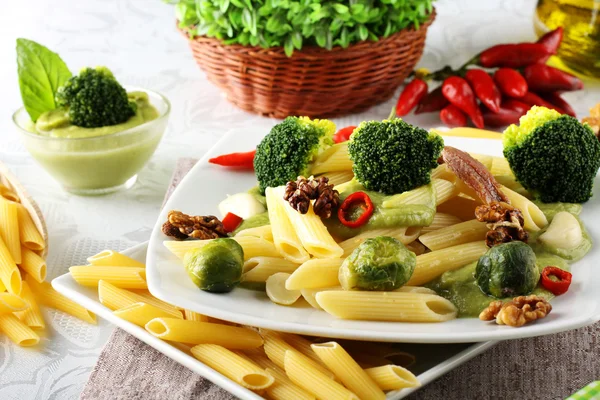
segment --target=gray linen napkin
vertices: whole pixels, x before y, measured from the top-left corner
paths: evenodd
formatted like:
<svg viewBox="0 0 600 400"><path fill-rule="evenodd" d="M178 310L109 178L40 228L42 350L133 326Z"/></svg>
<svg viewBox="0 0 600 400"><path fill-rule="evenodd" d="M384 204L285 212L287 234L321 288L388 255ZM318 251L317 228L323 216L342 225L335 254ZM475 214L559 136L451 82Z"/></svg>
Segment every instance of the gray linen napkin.
<svg viewBox="0 0 600 400"><path fill-rule="evenodd" d="M425 399L461 400L466 399L563 399L589 383L600 378L600 322L592 326L558 334L534 338L501 342L492 349L457 368L409 397L410 400ZM81 395L82 400L154 400L177 399L228 400L236 397L194 373L132 336L117 328L106 345ZM170 195L176 186L196 162L192 159L180 159L177 164L166 198Z"/></svg>

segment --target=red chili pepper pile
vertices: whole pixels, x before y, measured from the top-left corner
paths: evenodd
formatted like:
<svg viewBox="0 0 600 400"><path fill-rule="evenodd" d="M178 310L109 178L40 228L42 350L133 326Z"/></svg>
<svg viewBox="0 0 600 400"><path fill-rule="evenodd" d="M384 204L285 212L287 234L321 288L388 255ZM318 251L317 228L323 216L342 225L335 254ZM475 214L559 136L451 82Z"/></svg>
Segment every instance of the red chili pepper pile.
<svg viewBox="0 0 600 400"><path fill-rule="evenodd" d="M563 36L563 29L560 27L542 36L536 43L501 44L493 46L483 51L457 70L446 67L432 73L416 73L414 78L406 85L400 96L396 105L396 115L402 117L415 108L415 114L434 112L438 112L443 123L451 127L466 126L469 119L477 128L505 126L516 122L534 105L543 106L554 109L561 113L575 116L573 109L561 96L562 92L583 89L583 82L577 77L545 64L549 57L557 51ZM440 86L428 92L428 81L436 81L443 82Z"/></svg>

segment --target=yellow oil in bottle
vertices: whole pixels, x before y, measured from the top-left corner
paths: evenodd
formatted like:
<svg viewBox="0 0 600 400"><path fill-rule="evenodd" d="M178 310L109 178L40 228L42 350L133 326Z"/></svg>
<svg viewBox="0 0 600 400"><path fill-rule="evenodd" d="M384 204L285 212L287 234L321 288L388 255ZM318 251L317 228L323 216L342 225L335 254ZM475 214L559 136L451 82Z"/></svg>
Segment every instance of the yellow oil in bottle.
<svg viewBox="0 0 600 400"><path fill-rule="evenodd" d="M560 59L569 67L576 71L589 76L600 78L600 0L539 0L534 19L536 34L541 35L560 26L564 27L564 37L558 52Z"/></svg>

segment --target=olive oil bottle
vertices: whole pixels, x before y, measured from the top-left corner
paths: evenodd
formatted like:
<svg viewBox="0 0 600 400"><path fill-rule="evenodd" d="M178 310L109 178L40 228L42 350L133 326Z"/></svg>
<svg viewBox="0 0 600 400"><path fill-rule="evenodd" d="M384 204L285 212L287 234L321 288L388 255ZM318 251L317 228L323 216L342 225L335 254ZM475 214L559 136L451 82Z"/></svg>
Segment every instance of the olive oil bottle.
<svg viewBox="0 0 600 400"><path fill-rule="evenodd" d="M539 0L534 18L536 34L541 35L560 26L564 27L564 37L558 52L560 59L570 68L585 75L600 78L600 0Z"/></svg>

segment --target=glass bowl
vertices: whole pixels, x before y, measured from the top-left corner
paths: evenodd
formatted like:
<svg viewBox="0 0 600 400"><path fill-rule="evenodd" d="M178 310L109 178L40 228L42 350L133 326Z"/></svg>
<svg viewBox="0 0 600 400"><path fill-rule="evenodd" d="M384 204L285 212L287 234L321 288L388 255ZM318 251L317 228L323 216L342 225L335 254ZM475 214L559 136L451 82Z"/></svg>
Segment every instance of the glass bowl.
<svg viewBox="0 0 600 400"><path fill-rule="evenodd" d="M156 92L140 88L125 86L126 91L141 91L147 93L150 103L158 110L159 116L155 119L122 131L102 136L78 138L63 138L44 136L34 133L26 128L32 124L29 116L23 106L13 114L13 122L31 156L46 169L49 174L61 184L66 191L80 195L100 195L131 187L136 181L138 172L146 165L156 149L165 131L171 107L170 103L166 97Z"/></svg>

